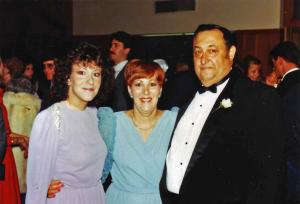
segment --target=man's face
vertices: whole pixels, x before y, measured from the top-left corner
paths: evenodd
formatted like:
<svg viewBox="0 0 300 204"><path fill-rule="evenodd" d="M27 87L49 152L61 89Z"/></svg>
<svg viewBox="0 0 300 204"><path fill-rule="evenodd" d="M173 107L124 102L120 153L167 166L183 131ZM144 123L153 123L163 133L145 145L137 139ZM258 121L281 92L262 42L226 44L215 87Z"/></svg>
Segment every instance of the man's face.
<svg viewBox="0 0 300 204"><path fill-rule="evenodd" d="M283 58L281 57L277 57L277 59L272 58L274 59L272 59L273 64L273 68L276 74L279 79L283 77L284 73L283 66Z"/></svg>
<svg viewBox="0 0 300 204"><path fill-rule="evenodd" d="M130 51L130 48L124 48L124 44L121 42L115 39L113 39L111 43L110 52L110 59L115 63L113 64L117 64L127 59L127 57Z"/></svg>
<svg viewBox="0 0 300 204"><path fill-rule="evenodd" d="M43 62L44 68L44 73L47 80L52 80L54 76L55 72L55 65L54 60L48 60Z"/></svg>
<svg viewBox="0 0 300 204"><path fill-rule="evenodd" d="M213 84L219 82L223 78L230 72L232 64L236 49L235 46L231 46L229 50L227 48L223 36L222 32L216 29L204 31L197 34L194 39L193 44L193 49L194 67L196 74L203 85L207 87Z"/></svg>

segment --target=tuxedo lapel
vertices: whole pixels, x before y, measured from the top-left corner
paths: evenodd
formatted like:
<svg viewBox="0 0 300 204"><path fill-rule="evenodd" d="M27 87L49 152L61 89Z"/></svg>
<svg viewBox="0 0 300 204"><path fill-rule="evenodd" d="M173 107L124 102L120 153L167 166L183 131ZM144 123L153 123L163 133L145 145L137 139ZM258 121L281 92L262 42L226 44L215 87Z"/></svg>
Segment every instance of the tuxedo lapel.
<svg viewBox="0 0 300 204"><path fill-rule="evenodd" d="M228 99L232 100L234 94L233 91L234 85L236 81L237 77L237 73L233 72L226 86L223 90L222 92L217 99L203 127L195 147L188 165L185 174L184 178L188 175L193 167L197 161L203 154L203 153L211 140L216 134L218 130L218 126L220 117L220 114L225 114L223 113L227 111L224 108L220 107L221 101L224 99ZM184 180L186 179L183 179L182 188L184 185Z"/></svg>
<svg viewBox="0 0 300 204"><path fill-rule="evenodd" d="M299 80L300 70L297 70L292 72L288 74L287 74L283 80L283 81L280 82L277 88L278 93L282 96L286 93L290 86L291 87L295 85L295 84L299 83Z"/></svg>

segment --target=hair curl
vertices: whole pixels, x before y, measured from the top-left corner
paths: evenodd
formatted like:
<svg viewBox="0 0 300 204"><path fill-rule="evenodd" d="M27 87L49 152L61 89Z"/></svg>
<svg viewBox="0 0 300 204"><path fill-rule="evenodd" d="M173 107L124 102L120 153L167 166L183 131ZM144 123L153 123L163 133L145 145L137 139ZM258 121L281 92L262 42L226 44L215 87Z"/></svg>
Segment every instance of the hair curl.
<svg viewBox="0 0 300 204"><path fill-rule="evenodd" d="M68 99L68 93L69 87L67 84L67 80L69 79L72 72L72 65L76 63L76 64L82 62L86 63L95 62L98 66L102 68L102 79L100 89L98 93L94 99L88 103L88 106L94 106L99 107L107 98L112 88L113 75L111 71L102 67L102 62L102 57L100 49L96 46L88 43L87 42L83 42L69 52L65 58L60 60L56 63L56 72L54 76L53 82L53 86L51 90L50 95L51 104L64 100Z"/></svg>

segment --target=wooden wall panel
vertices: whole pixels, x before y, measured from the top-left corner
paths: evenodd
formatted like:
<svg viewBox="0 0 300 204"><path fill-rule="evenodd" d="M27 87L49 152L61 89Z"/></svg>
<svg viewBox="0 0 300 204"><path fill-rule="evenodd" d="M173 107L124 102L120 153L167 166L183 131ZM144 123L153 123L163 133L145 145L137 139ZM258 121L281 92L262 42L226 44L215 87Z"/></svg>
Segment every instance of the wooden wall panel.
<svg viewBox="0 0 300 204"><path fill-rule="evenodd" d="M263 72L264 74L268 73L271 69L271 67L269 63L269 53L274 46L278 43L283 40L283 30L281 29L269 29L267 30L247 30L235 31L236 36L238 53L237 54L237 60L239 61L243 59L246 55L250 54L255 56L259 58L262 62L263 68Z"/></svg>

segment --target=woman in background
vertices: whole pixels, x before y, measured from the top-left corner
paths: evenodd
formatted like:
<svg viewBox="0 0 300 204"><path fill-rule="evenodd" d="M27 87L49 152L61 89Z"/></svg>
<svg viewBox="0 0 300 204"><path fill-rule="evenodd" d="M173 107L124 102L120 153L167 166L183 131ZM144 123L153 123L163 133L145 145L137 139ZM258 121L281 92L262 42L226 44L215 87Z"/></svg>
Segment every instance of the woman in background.
<svg viewBox="0 0 300 204"><path fill-rule="evenodd" d="M25 136L28 137L31 131L32 125L35 118L40 109L41 101L35 93L32 83L26 78L22 76L15 77L6 85L6 91L3 97L3 101L7 110L8 114L9 123L12 131ZM27 161L19 147L13 147L13 153L17 169L17 173L18 177L22 203L25 203L26 185L26 173Z"/></svg>
<svg viewBox="0 0 300 204"><path fill-rule="evenodd" d="M3 65L1 58L0 59L0 106L2 114L6 136L7 145L5 155L3 162L5 174L4 180L0 180L0 203L7 204L21 204L20 196L18 180L16 168L12 150L12 146L19 146L23 152L25 158L27 158L28 138L22 135L17 134L11 131L8 119L7 111L3 103L3 97L5 86L3 77L5 72L5 68Z"/></svg>
<svg viewBox="0 0 300 204"><path fill-rule="evenodd" d="M262 79L262 66L261 62L257 57L250 55L249 55L245 57L242 63L243 68L247 77L251 80L254 81L261 81Z"/></svg>

